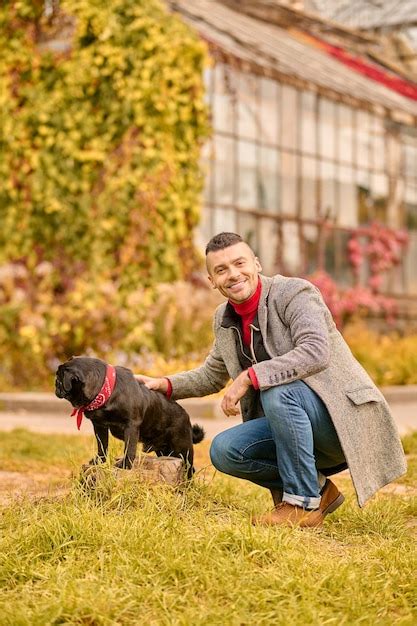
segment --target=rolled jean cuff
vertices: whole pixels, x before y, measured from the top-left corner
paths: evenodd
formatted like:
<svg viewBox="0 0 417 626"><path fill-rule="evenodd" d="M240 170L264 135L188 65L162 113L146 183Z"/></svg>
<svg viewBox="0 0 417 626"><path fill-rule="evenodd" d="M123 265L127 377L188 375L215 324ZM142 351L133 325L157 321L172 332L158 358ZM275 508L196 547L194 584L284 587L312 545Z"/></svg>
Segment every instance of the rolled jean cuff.
<svg viewBox="0 0 417 626"><path fill-rule="evenodd" d="M320 505L321 497L314 497L300 496L288 493L284 491L283 494L282 501L297 506L301 507L305 509L318 509Z"/></svg>

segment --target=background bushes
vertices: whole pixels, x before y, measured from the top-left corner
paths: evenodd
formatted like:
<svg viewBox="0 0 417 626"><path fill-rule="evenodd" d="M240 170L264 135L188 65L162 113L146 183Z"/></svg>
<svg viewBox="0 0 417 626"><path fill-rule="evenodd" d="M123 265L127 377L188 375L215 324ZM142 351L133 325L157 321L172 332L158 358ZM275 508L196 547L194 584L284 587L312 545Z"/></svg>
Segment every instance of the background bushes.
<svg viewBox="0 0 417 626"><path fill-rule="evenodd" d="M150 323L158 293L154 286L160 282L183 280L193 274L200 261L192 242L193 230L198 221L202 177L199 167L200 148L208 132L202 77L206 54L204 43L176 17L169 14L159 0L62 0L58 14L46 19L42 0L21 0L2 3L0 10L0 105L3 113L0 136L0 352L2 383L39 386L58 358L95 350L100 356L129 347L129 352L154 348ZM51 51L55 42L64 44L61 52Z"/></svg>

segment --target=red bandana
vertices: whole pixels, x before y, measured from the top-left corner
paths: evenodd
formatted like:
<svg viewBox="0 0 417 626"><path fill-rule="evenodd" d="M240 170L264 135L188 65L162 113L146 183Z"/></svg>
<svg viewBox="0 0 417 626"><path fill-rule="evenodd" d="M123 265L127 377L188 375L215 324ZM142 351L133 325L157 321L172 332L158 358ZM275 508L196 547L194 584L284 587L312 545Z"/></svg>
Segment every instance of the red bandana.
<svg viewBox="0 0 417 626"><path fill-rule="evenodd" d="M79 431L85 411L91 411L102 407L110 397L114 389L116 378L116 371L114 367L110 365L107 365L105 380L101 389L95 398L87 405L74 409L70 416L77 415L77 427Z"/></svg>

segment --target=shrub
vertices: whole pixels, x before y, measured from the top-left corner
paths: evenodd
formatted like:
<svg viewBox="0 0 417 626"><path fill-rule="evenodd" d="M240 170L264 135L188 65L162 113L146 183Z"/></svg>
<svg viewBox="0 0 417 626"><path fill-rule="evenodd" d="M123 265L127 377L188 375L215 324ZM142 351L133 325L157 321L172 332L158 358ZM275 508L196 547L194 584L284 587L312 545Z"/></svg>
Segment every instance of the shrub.
<svg viewBox="0 0 417 626"><path fill-rule="evenodd" d="M342 328L346 322L359 315L369 315L384 316L388 323L393 323L397 310L397 304L395 300L380 293L384 280L384 274L400 263L402 254L409 242L408 234L403 229L394 229L377 222L373 222L366 226L352 229L346 249L346 253L354 281L354 285L347 289L340 288L332 277L321 268L306 278L320 289L326 303L332 313L338 327ZM368 274L366 284L360 284L360 276L361 272Z"/></svg>
<svg viewBox="0 0 417 626"><path fill-rule="evenodd" d="M154 288L139 287L129 293L118 289L114 282L85 281L84 276L73 278L62 292L56 286L60 284L60 276L52 264L43 261L31 274L22 264L7 264L0 269L0 384L3 389L51 389L53 374L59 362L73 355L95 355L120 365L125 365L139 372L153 374L168 373L193 366L204 357L212 342L212 315L220 297L211 290L182 281L158 285Z"/></svg>
<svg viewBox="0 0 417 626"><path fill-rule="evenodd" d="M176 358L184 350L199 350L208 340L204 314L194 319L192 289L181 282L201 263L192 243L193 229L198 222L202 177L199 164L200 148L208 132L202 73L206 58L206 46L177 16L170 14L159 0L114 0L105 3L94 0L61 0L59 12L46 19L43 0L10 0L0 6L0 104L2 111L0 145L0 385L13 388L50 388L51 374L58 362L74 354L93 354L130 363L138 353L156 351L162 360ZM178 289L187 292L188 309L176 312L168 294ZM51 52L53 39L70 44L64 52ZM155 283L172 281L172 286L153 289ZM163 330L170 319L173 333Z"/></svg>
<svg viewBox="0 0 417 626"><path fill-rule="evenodd" d="M401 336L396 332L380 334L369 329L362 320L356 320L351 322L344 328L343 333L354 355L364 367L378 385L398 385L417 384L417 335Z"/></svg>

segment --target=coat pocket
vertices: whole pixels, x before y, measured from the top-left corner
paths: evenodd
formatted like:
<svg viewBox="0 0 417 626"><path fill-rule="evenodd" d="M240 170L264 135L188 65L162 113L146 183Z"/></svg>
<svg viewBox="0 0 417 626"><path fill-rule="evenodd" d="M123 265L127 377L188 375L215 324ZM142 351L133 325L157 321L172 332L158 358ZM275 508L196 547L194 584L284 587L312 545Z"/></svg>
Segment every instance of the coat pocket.
<svg viewBox="0 0 417 626"><path fill-rule="evenodd" d="M360 387L362 388L357 388L345 392L346 394L355 405L361 405L370 402L381 402L381 396L377 389L370 387Z"/></svg>

